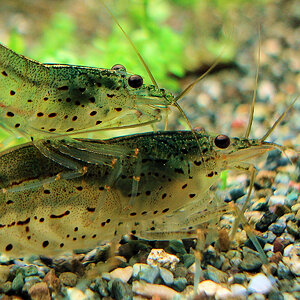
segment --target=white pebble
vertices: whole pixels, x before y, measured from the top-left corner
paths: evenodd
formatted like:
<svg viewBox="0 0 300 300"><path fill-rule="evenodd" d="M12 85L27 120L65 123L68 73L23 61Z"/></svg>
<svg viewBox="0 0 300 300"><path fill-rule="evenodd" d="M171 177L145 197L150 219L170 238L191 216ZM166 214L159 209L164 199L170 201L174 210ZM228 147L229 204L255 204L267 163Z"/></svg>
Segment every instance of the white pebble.
<svg viewBox="0 0 300 300"><path fill-rule="evenodd" d="M171 299L180 293L166 286L157 284L151 284L143 282L135 281L134 281L132 285L132 291L140 295L151 298L155 298L154 297L163 299L167 300Z"/></svg>
<svg viewBox="0 0 300 300"><path fill-rule="evenodd" d="M230 288L231 288L232 295L233 297L244 296L247 294L247 290L243 285L239 284L232 284Z"/></svg>
<svg viewBox="0 0 300 300"><path fill-rule="evenodd" d="M252 277L248 286L248 291L252 292L253 293L257 293L266 294L272 290L272 284L271 282L264 274L260 273Z"/></svg>
<svg viewBox="0 0 300 300"><path fill-rule="evenodd" d="M290 257L290 254L292 250L294 247L294 245L292 244L289 245L284 248L283 256L286 257Z"/></svg>
<svg viewBox="0 0 300 300"><path fill-rule="evenodd" d="M112 279L118 278L124 282L128 282L131 277L133 272L133 268L130 266L128 266L124 268L118 268L114 270L109 273Z"/></svg>
<svg viewBox="0 0 300 300"><path fill-rule="evenodd" d="M271 206L274 205L284 205L285 203L285 196L281 195L274 195L270 197L269 200L268 204Z"/></svg>
<svg viewBox="0 0 300 300"><path fill-rule="evenodd" d="M67 291L68 299L71 300L75 300L82 299L80 300L85 300L89 299L87 297L80 289L76 288L68 288Z"/></svg>
<svg viewBox="0 0 300 300"><path fill-rule="evenodd" d="M226 299L232 295L232 292L228 289L223 287L219 287L216 292L215 297L216 300L221 300Z"/></svg>
<svg viewBox="0 0 300 300"><path fill-rule="evenodd" d="M147 264L153 266L158 266L171 267L171 269L175 267L175 265L179 262L179 258L177 256L170 254L166 252L162 249L152 249L148 256L147 260Z"/></svg>
<svg viewBox="0 0 300 300"><path fill-rule="evenodd" d="M216 283L210 280L205 280L199 283L197 288L198 294L202 294L204 293L208 296L210 297L215 295L217 290L217 289L221 286Z"/></svg>

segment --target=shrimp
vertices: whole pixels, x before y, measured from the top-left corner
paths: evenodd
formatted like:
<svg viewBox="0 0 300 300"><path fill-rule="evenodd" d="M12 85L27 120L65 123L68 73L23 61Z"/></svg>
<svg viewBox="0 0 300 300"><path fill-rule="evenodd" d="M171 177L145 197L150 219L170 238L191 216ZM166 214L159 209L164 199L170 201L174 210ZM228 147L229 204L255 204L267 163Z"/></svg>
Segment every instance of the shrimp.
<svg viewBox="0 0 300 300"><path fill-rule="evenodd" d="M0 120L3 125L35 138L43 138L55 133L60 134L79 131L93 128L104 129L125 126L138 126L158 122L161 118L161 112L167 109L173 102L174 97L169 92L151 85L145 85L141 76L127 73L125 67L121 65L116 65L109 69L58 64L43 64L23 56L0 44L0 87L1 91L0 102Z"/></svg>
<svg viewBox="0 0 300 300"><path fill-rule="evenodd" d="M44 156L30 143L13 148L2 153L0 159L1 194L0 231L3 238L0 242L0 251L16 257L31 253L48 254L80 248L94 247L100 242L116 240L126 233L131 232L140 237L151 239L182 238L195 236L195 228L216 213L215 201L210 200L209 189L217 181L222 170L233 169L248 171L254 167L248 161L280 146L267 142L263 139L233 138L223 135L212 136L201 132L196 132L198 143L191 131L180 131L170 132L163 132L138 134L105 140L80 139L81 143L94 151L75 148L61 140L48 140L48 146L54 152L58 152L81 166L87 166L87 172L81 177L72 178L63 176L69 172L64 166ZM102 145L123 149L123 155L117 156L97 153L97 148L102 149ZM136 172L137 160L139 164L139 182L132 203L132 182ZM76 158L79 151L85 152L86 161ZM224 207L219 205L218 211L224 211ZM57 181L56 174L62 174ZM69 150L62 154L63 148ZM202 148L199 152L198 142ZM97 156L100 163L96 163Z"/></svg>

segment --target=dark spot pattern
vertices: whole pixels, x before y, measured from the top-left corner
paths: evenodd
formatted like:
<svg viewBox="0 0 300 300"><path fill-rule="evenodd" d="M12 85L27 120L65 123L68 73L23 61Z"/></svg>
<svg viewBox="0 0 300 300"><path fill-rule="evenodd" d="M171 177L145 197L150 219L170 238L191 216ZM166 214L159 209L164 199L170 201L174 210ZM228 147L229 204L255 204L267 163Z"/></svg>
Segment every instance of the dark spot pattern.
<svg viewBox="0 0 300 300"><path fill-rule="evenodd" d="M68 86L64 86L60 87L57 89L63 91L64 90L65 91L69 89Z"/></svg>
<svg viewBox="0 0 300 300"><path fill-rule="evenodd" d="M42 244L43 248L45 248L49 245L49 241L46 240L45 242L44 240Z"/></svg>
<svg viewBox="0 0 300 300"><path fill-rule="evenodd" d="M66 210L68 211L66 211L63 213L59 215L53 215L55 214L50 215L50 218L56 219L54 218L61 218L70 214L70 211Z"/></svg>
<svg viewBox="0 0 300 300"><path fill-rule="evenodd" d="M11 251L13 249L13 245L12 244L8 244L5 249L7 251Z"/></svg>

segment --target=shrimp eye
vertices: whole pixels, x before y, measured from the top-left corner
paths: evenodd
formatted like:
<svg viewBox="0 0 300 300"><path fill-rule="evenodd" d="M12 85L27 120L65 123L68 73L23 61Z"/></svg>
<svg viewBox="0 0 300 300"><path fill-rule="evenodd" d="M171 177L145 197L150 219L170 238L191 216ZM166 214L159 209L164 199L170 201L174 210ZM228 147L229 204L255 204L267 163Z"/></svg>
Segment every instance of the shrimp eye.
<svg viewBox="0 0 300 300"><path fill-rule="evenodd" d="M122 71L126 72L126 68L121 64L115 64L111 69L113 70Z"/></svg>
<svg viewBox="0 0 300 300"><path fill-rule="evenodd" d="M130 87L134 88L138 88L142 86L143 84L143 78L141 76L137 75L131 75L128 79L128 83Z"/></svg>
<svg viewBox="0 0 300 300"><path fill-rule="evenodd" d="M224 135L218 135L215 139L214 141L215 145L219 148L224 149L228 147L229 147L230 143L230 138L228 136Z"/></svg>

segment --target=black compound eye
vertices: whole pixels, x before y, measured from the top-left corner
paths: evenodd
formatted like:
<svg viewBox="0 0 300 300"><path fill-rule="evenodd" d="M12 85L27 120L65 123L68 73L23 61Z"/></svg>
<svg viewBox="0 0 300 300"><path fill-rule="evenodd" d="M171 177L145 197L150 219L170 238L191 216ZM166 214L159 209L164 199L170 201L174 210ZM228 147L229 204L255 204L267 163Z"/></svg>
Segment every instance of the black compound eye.
<svg viewBox="0 0 300 300"><path fill-rule="evenodd" d="M229 147L230 143L230 138L228 136L224 135L218 135L215 139L214 141L215 145L219 148L224 149L228 147Z"/></svg>
<svg viewBox="0 0 300 300"><path fill-rule="evenodd" d="M131 75L128 79L128 83L130 87L134 88L138 88L142 86L143 84L143 78L141 76L137 75Z"/></svg>
<svg viewBox="0 0 300 300"><path fill-rule="evenodd" d="M111 69L113 70L122 71L126 72L126 68L121 64L115 64Z"/></svg>

